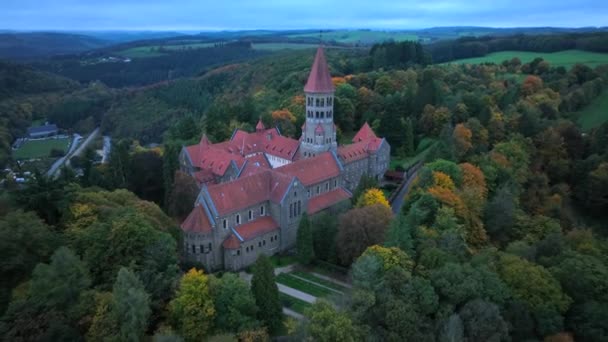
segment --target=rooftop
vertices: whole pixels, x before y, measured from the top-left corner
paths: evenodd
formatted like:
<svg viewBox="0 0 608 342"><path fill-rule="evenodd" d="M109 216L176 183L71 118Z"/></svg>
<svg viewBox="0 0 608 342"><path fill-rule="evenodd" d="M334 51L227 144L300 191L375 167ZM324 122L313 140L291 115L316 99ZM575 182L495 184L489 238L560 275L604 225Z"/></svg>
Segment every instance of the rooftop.
<svg viewBox="0 0 608 342"><path fill-rule="evenodd" d="M317 50L315 58L306 84L304 88L304 92L317 93L321 93L334 92L335 88L333 84L326 59L324 53L323 49L320 45Z"/></svg>
<svg viewBox="0 0 608 342"><path fill-rule="evenodd" d="M337 188L333 190L312 198L308 202L307 213L312 215L320 211L352 197L352 195L342 188Z"/></svg>

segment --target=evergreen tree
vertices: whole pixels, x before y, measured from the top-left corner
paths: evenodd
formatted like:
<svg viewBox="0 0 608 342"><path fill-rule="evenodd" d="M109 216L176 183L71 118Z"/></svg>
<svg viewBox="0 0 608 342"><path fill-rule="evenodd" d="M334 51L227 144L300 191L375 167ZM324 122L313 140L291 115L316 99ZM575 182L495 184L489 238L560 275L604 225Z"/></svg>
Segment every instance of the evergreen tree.
<svg viewBox="0 0 608 342"><path fill-rule="evenodd" d="M313 239L311 227L311 223L306 213L304 213L301 218L298 229L297 234L297 255L300 262L305 265L309 264L315 257L313 245Z"/></svg>
<svg viewBox="0 0 608 342"><path fill-rule="evenodd" d="M404 120L405 132L404 142L403 147L403 153L406 157L414 155L415 151L414 140L414 127L412 120L408 116L408 118Z"/></svg>
<svg viewBox="0 0 608 342"><path fill-rule="evenodd" d="M134 273L126 268L121 268L113 287L112 315L118 324L119 330L117 333L119 340L126 341L138 341L142 339L147 328L148 324L148 319L151 313L149 296L146 292L144 286Z"/></svg>
<svg viewBox="0 0 608 342"><path fill-rule="evenodd" d="M254 265L251 286L252 292L259 310L259 318L266 326L270 332L276 332L280 327L282 320L282 307L279 298L279 294L275 279L274 270L269 258L265 255L261 255Z"/></svg>

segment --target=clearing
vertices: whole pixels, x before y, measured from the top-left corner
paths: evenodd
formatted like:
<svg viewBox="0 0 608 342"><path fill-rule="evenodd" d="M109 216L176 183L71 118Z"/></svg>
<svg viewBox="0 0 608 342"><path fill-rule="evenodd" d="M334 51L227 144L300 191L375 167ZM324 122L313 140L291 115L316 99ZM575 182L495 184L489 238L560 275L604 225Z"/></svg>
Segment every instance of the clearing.
<svg viewBox="0 0 608 342"><path fill-rule="evenodd" d="M599 126L604 123L608 121L608 89L606 89L587 106L578 112L578 122L584 131L588 131L589 130Z"/></svg>
<svg viewBox="0 0 608 342"><path fill-rule="evenodd" d="M23 145L13 152L13 157L19 160L23 159L42 158L49 157L51 150L56 149L61 150L65 153L67 151L71 138L58 138L56 139L32 140L26 141Z"/></svg>
<svg viewBox="0 0 608 342"><path fill-rule="evenodd" d="M604 64L608 64L608 53L598 53L579 50L567 50L563 51L550 53L519 51L506 51L491 53L483 57L479 57L456 60L443 64L457 63L455 64L474 64L491 63L500 64L505 60L509 60L517 56L523 63L527 63L538 57L542 58L553 66L556 67L562 66L568 68L578 63L585 64L592 68Z"/></svg>

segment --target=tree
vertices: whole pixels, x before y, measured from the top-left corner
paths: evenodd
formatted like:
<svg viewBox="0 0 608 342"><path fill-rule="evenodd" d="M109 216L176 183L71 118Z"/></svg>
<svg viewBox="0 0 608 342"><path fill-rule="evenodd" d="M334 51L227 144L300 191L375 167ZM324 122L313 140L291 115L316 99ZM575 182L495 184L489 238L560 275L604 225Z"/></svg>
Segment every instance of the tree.
<svg viewBox="0 0 608 342"><path fill-rule="evenodd" d="M282 320L282 307L279 298L279 294L275 279L274 270L269 258L265 255L260 255L253 267L253 275L251 284L251 288L256 304L259 309L258 316L271 333L277 331L280 327Z"/></svg>
<svg viewBox="0 0 608 342"><path fill-rule="evenodd" d="M173 183L170 189L170 194L167 199L166 206L170 215L183 221L191 211L198 195L199 190L196 181L192 176L180 171L176 171L175 174Z"/></svg>
<svg viewBox="0 0 608 342"><path fill-rule="evenodd" d="M521 88L522 94L526 96L531 95L543 88L543 82L541 78L537 76L532 75L528 75L530 76L527 76L522 84Z"/></svg>
<svg viewBox="0 0 608 342"><path fill-rule="evenodd" d="M385 197L383 192L379 189L375 188L370 188L363 193L363 195L358 198L356 205L359 208L367 206L377 205L381 205L390 208L390 205L388 201Z"/></svg>
<svg viewBox="0 0 608 342"><path fill-rule="evenodd" d="M392 216L392 212L388 207L376 203L376 205L353 209L340 216L337 240L338 253L341 263L345 265L350 265L354 259L363 253L366 248L372 245L382 243L384 240L386 230Z"/></svg>
<svg viewBox="0 0 608 342"><path fill-rule="evenodd" d="M175 297L169 305L169 309L174 328L188 341L200 341L211 331L216 313L213 302L209 289L209 279L204 273L193 268L184 275L181 280Z"/></svg>
<svg viewBox="0 0 608 342"><path fill-rule="evenodd" d="M388 229L385 245L389 247L397 247L410 255L415 256L414 251L415 243L414 234L415 228L405 215L400 213L392 220Z"/></svg>
<svg viewBox="0 0 608 342"><path fill-rule="evenodd" d="M367 190L373 188L377 188L378 186L378 181L375 177L369 176L365 174L360 177L359 183L357 187L353 192L352 202L355 204L357 203L360 196Z"/></svg>
<svg viewBox="0 0 608 342"><path fill-rule="evenodd" d="M456 152L459 158L463 159L472 148L473 147L472 142L472 134L471 130L467 128L464 124L460 123L455 126L453 133L453 136Z"/></svg>
<svg viewBox="0 0 608 342"><path fill-rule="evenodd" d="M313 240L314 254L318 259L333 263L337 263L336 239L337 233L337 218L333 215L326 213L322 213L315 216L315 224L311 226L313 233Z"/></svg>
<svg viewBox="0 0 608 342"><path fill-rule="evenodd" d="M460 310L459 314L463 322L465 330L465 336L472 341L480 341L499 342L508 338L508 327L501 315L498 306L490 302L477 299L469 302Z"/></svg>
<svg viewBox="0 0 608 342"><path fill-rule="evenodd" d="M307 327L311 337L316 341L327 341L346 342L358 340L356 328L350 318L344 313L339 312L327 301L320 299L313 304L309 311L310 318Z"/></svg>
<svg viewBox="0 0 608 342"><path fill-rule="evenodd" d="M151 313L150 306L150 300L143 285L134 273L126 268L121 268L114 284L112 294L113 299L112 301L111 314L117 322L118 329L117 336L119 340L128 341L137 341L142 339L148 327L148 319Z"/></svg>
<svg viewBox="0 0 608 342"><path fill-rule="evenodd" d="M210 295L213 299L216 313L215 320L215 330L221 332L240 332L256 328L260 325L256 318L258 311L255 300L247 283L234 274L228 273L219 278L210 277L209 287L210 291Z"/></svg>
<svg viewBox="0 0 608 342"><path fill-rule="evenodd" d="M414 155L415 151L415 145L414 141L415 137L414 130L414 125L411 118L409 117L405 119L404 124L405 127L404 132L405 138L404 136L403 151L403 155L407 157Z"/></svg>
<svg viewBox="0 0 608 342"><path fill-rule="evenodd" d="M297 233L296 243L297 255L300 263L306 265L310 263L315 257L313 243L313 238L311 226L311 223L306 212L301 217Z"/></svg>
<svg viewBox="0 0 608 342"><path fill-rule="evenodd" d="M45 223L32 212L24 212L20 210L10 212L0 220L0 272L2 276L0 280L0 312L3 312L9 299L11 289L28 276L37 263L46 261L53 252L59 243L58 237L49 228Z"/></svg>

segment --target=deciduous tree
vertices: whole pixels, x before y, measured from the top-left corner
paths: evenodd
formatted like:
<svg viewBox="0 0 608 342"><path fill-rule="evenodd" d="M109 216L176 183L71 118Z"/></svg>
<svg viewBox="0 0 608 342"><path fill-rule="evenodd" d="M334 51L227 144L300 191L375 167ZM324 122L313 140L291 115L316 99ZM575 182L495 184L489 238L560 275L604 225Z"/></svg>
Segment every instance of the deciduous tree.
<svg viewBox="0 0 608 342"><path fill-rule="evenodd" d="M212 298L209 291L209 281L208 276L201 271L192 269L182 277L175 298L170 302L169 309L174 327L187 341L200 341L211 331L216 313Z"/></svg>

